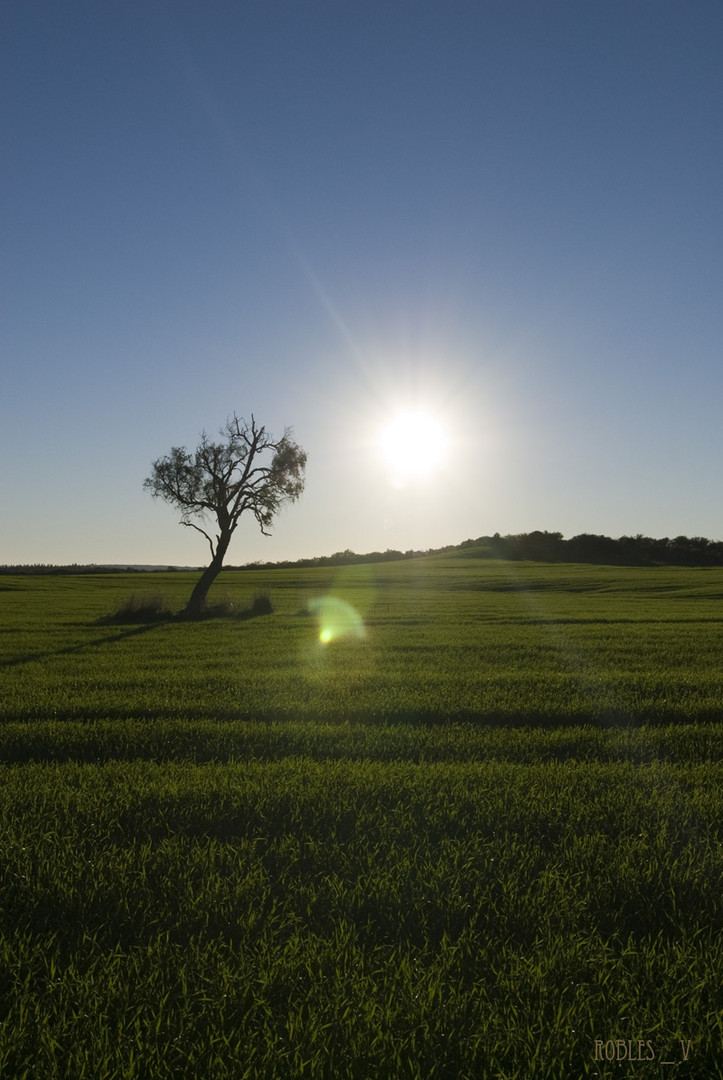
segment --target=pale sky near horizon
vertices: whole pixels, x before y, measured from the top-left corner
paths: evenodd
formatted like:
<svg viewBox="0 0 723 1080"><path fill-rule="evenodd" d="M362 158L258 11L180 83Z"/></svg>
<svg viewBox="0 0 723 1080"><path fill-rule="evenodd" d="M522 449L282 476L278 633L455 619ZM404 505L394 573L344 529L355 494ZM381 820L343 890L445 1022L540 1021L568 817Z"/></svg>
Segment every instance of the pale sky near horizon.
<svg viewBox="0 0 723 1080"><path fill-rule="evenodd" d="M141 487L154 459L218 430L230 415L254 416L276 434L290 425L309 456L305 494L279 516L271 540L249 522L240 527L226 561L236 564L353 551L439 547L482 535L547 529L578 533L723 536L721 468L723 380L723 4L714 0L361 0L232 2L173 0L6 0L0 14L3 269L0 562L203 564L208 544ZM377 445L381 426L399 410L426 410L447 434L446 454L429 473L397 485Z"/></svg>

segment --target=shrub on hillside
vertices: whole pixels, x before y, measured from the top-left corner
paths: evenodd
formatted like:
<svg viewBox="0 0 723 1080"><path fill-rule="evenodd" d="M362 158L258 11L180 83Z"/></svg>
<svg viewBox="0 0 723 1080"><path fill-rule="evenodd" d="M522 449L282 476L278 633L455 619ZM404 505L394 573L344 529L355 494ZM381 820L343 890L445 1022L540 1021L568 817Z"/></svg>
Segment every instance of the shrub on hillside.
<svg viewBox="0 0 723 1080"><path fill-rule="evenodd" d="M266 615L273 613L273 604L269 593L264 591L256 591L251 607L247 611L248 616L251 617Z"/></svg>
<svg viewBox="0 0 723 1080"><path fill-rule="evenodd" d="M152 594L140 594L132 593L110 617L108 621L120 623L148 623L165 621L173 617L173 613L170 609L164 596L160 593Z"/></svg>
<svg viewBox="0 0 723 1080"><path fill-rule="evenodd" d="M273 606L269 593L257 590L249 607L241 607L237 601L228 593L221 596L211 604L205 604L201 609L199 617L203 619L223 618L246 619L273 613Z"/></svg>

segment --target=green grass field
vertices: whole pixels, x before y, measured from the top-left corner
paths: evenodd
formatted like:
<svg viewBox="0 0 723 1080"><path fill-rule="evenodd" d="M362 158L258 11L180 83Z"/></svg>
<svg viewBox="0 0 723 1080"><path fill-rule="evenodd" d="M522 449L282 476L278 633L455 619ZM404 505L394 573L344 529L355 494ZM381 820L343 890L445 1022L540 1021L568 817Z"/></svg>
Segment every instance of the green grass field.
<svg viewBox="0 0 723 1080"><path fill-rule="evenodd" d="M134 592L162 593L173 610L181 609L195 578L186 574L0 577L0 1078L269 1078L432 1078L723 1077L723 570L502 563L463 552L412 561L325 569L226 572L213 589L231 611L249 608L258 589L269 592L275 609L269 616L120 624L107 620Z"/></svg>

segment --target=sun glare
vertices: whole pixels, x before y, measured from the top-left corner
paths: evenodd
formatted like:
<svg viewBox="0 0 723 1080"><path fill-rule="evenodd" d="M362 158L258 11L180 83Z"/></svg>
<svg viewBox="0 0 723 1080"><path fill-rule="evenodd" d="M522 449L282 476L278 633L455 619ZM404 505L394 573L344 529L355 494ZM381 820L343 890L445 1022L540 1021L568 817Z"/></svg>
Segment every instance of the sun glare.
<svg viewBox="0 0 723 1080"><path fill-rule="evenodd" d="M405 411L397 414L383 429L380 440L380 447L383 458L391 470L394 481L400 483L410 479L428 477L442 462L446 452L447 440L442 424L435 416L425 411Z"/></svg>

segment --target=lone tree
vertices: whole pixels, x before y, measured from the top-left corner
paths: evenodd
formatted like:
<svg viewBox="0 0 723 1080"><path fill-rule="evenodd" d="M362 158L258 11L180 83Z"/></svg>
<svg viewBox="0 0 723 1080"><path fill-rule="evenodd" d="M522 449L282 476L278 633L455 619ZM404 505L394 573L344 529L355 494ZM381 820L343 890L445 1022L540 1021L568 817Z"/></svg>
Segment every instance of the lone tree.
<svg viewBox="0 0 723 1080"><path fill-rule="evenodd" d="M205 536L211 551L211 561L194 587L184 612L187 617L199 617L204 607L209 589L220 571L233 534L242 515L246 512L253 514L263 534L268 535L274 516L284 503L295 501L303 491L307 453L293 440L290 428L277 441L252 416L249 423L234 415L221 430L222 442L211 442L203 431L200 443L192 455L183 447L173 447L169 455L155 461L143 487L155 497L160 497L181 510L181 524L195 529ZM206 529L218 530L214 539ZM208 519L215 520L215 525L206 523Z"/></svg>

